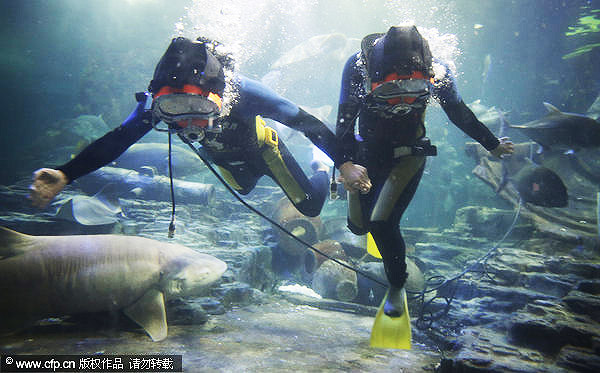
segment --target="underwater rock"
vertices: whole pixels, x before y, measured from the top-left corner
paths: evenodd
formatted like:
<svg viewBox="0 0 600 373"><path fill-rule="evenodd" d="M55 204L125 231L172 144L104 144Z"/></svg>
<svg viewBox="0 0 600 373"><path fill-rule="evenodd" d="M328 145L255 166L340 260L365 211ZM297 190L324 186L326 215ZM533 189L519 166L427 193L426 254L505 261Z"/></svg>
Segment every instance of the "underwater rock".
<svg viewBox="0 0 600 373"><path fill-rule="evenodd" d="M377 283L361 274L358 274L358 295L355 300L355 302L368 305L379 306L388 288ZM425 280L422 271L411 258L406 258L407 269L408 277L405 286L408 293L418 293L422 292L425 286ZM383 262L372 262L362 263L359 267L360 271L388 285Z"/></svg>
<svg viewBox="0 0 600 373"><path fill-rule="evenodd" d="M332 240L326 240L322 241L319 241L312 246L327 255L331 258L338 259L344 261L348 260L347 256L340 243L336 241ZM322 263L329 259L328 258L316 252L309 250L306 254L309 258L306 259L306 268L307 272L311 273L318 269ZM312 262L314 264L309 264Z"/></svg>
<svg viewBox="0 0 600 373"><path fill-rule="evenodd" d="M600 296L597 296L582 292L578 291L572 291L566 296L562 298L563 302L564 302L568 305L569 309L578 314L587 315L596 322L600 322Z"/></svg>
<svg viewBox="0 0 600 373"><path fill-rule="evenodd" d="M245 283L234 281L236 282L222 284L213 290L213 294L218 297L225 306L237 305L235 306L246 305L256 303L261 303L266 298L265 294Z"/></svg>
<svg viewBox="0 0 600 373"><path fill-rule="evenodd" d="M307 217L298 211L287 197L283 197L277 203L274 209L273 218L275 221L297 237L311 245L317 242L322 226L320 217ZM307 249L306 246L296 240L283 232L275 230L280 248L288 254L294 256L304 255Z"/></svg>
<svg viewBox="0 0 600 373"><path fill-rule="evenodd" d="M553 208L537 206L530 203L523 203L520 212L522 217L530 221L539 233L556 240L576 245L583 245L589 247L600 247L600 239L598 235L597 208L597 176L600 172L600 153L595 149L582 149L576 153L567 155L559 151L545 151L534 160L541 166L546 167L556 173L564 183L570 195L567 208ZM489 153L478 144L469 142L466 146L466 152L479 163L472 172L489 185L493 190L497 190L502 180L502 168L500 162L489 157ZM515 144L515 154L509 160L509 183L497 194L515 206L519 206L519 194L510 177L517 174L520 169L532 162L527 158L531 148L531 143Z"/></svg>
<svg viewBox="0 0 600 373"><path fill-rule="evenodd" d="M503 210L481 206L465 206L457 210L454 222L454 228L456 231L467 232L474 236L485 237L491 240L501 238L509 229L514 218L515 212L510 210ZM522 225L515 231L513 228L513 232L520 236L529 236L533 230L533 226L529 226L524 230ZM515 239L515 234L511 234L511 238Z"/></svg>
<svg viewBox="0 0 600 373"><path fill-rule="evenodd" d="M557 297L562 297L568 294L573 288L574 284L568 281L565 281L565 276L555 275L557 274L539 273L534 273L532 274L523 274L522 277L523 286L529 289L540 293Z"/></svg>
<svg viewBox="0 0 600 373"><path fill-rule="evenodd" d="M347 225L347 217L338 217L336 218L330 218L323 222L323 229L320 237L324 240L330 239L339 242L347 255L354 258L360 258L366 254L366 235L356 235L350 231Z"/></svg>
<svg viewBox="0 0 600 373"><path fill-rule="evenodd" d="M589 351L589 350L572 346L564 346L558 355L556 363L559 366L567 369L571 372L600 372L600 356L598 355L598 351L594 352Z"/></svg>
<svg viewBox="0 0 600 373"><path fill-rule="evenodd" d="M231 272L231 278L244 283L258 289L269 289L273 287L276 281L273 271L272 262L273 258L271 248L267 246L258 246L256 247L240 247L233 250L225 248L213 253L228 264L228 272Z"/></svg>
<svg viewBox="0 0 600 373"><path fill-rule="evenodd" d="M337 263L327 259L315 272L312 281L312 289L325 298L337 299L343 301L351 301L358 295L357 277L356 272L344 267Z"/></svg>
<svg viewBox="0 0 600 373"><path fill-rule="evenodd" d="M111 126L107 125L101 115L81 115L75 118L62 120L50 125L44 134L36 138L31 146L37 149L56 149L61 147L65 144L71 144L75 147L74 150L81 150L82 148L111 130ZM68 157L69 154L62 154Z"/></svg>
<svg viewBox="0 0 600 373"><path fill-rule="evenodd" d="M589 281L585 280L587 281L582 281L577 285L576 290L590 294L595 295L600 295L600 280L595 280Z"/></svg>
<svg viewBox="0 0 600 373"><path fill-rule="evenodd" d="M467 372L488 373L537 373L542 372L567 373L554 365L551 361L535 350L529 350L523 347L517 348L508 342L503 334L490 327L472 327L463 330L458 338L453 342L459 350L454 357L444 357L437 372L442 373L463 373Z"/></svg>
<svg viewBox="0 0 600 373"><path fill-rule="evenodd" d="M201 302L195 299L193 300L186 300L176 299L168 302L166 306L167 323L171 325L197 325L205 323L208 319L208 314L204 309Z"/></svg>
<svg viewBox="0 0 600 373"><path fill-rule="evenodd" d="M552 257L544 260L544 265L547 270L553 273L568 275L573 275L585 279L595 280L600 278L600 264L594 261L571 260L566 257Z"/></svg>
<svg viewBox="0 0 600 373"><path fill-rule="evenodd" d="M587 349L591 352L595 345L594 341L600 338L600 328L597 324L592 326L587 320L577 318L572 316L561 307L551 306L536 306L537 310L536 314L528 313L521 311L513 315L509 322L508 329L508 335L512 344L519 346L523 346L534 349L546 354L555 355L565 346L569 345Z"/></svg>
<svg viewBox="0 0 600 373"><path fill-rule="evenodd" d="M283 292L282 294L285 298L285 299L294 304L305 305L325 310L369 316L375 316L377 311L376 307L367 306L351 302L345 302L328 298L318 298L296 293L288 292Z"/></svg>
<svg viewBox="0 0 600 373"><path fill-rule="evenodd" d="M357 274L358 288L358 294L354 302L371 306L379 306L387 290L389 285L382 262L367 262L361 263L358 268L360 271L386 284L386 287L368 278L361 274Z"/></svg>

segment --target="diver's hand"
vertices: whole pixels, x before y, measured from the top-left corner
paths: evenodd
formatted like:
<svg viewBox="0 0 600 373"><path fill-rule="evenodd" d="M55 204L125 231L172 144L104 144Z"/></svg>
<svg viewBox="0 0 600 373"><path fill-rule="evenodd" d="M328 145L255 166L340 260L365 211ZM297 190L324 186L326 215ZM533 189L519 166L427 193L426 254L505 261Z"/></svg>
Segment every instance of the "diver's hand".
<svg viewBox="0 0 600 373"><path fill-rule="evenodd" d="M62 171L48 168L41 168L34 172L33 177L33 181L29 188L30 192L29 198L31 199L33 207L44 208L57 194L61 192L68 182L66 175Z"/></svg>
<svg viewBox="0 0 600 373"><path fill-rule="evenodd" d="M514 151L514 146L513 142L510 141L508 137L503 137L498 139L500 142L498 146L490 151L490 152L494 157L502 159L505 155L509 155L513 153Z"/></svg>
<svg viewBox="0 0 600 373"><path fill-rule="evenodd" d="M343 163L339 168L340 175L336 180L343 183L345 189L351 192L360 192L364 194L368 193L372 185L370 180L368 176L367 169L360 165L354 164L350 161Z"/></svg>

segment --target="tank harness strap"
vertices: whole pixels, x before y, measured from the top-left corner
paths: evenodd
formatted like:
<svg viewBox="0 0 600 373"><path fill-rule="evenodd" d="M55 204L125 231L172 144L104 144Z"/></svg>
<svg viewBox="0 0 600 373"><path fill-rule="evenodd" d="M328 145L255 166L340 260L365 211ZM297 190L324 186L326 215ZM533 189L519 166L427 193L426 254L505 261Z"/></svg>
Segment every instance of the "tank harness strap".
<svg viewBox="0 0 600 373"><path fill-rule="evenodd" d="M262 156L272 174L293 203L297 204L307 199L307 195L287 168L279 150L278 143L278 136L276 130L266 126L265 122L260 116L256 116L256 131L259 149L265 148L262 152Z"/></svg>
<svg viewBox="0 0 600 373"><path fill-rule="evenodd" d="M437 147L430 142L429 138L425 137L419 139L415 145L409 146L401 146L393 148L393 157L398 158L408 156L437 156Z"/></svg>

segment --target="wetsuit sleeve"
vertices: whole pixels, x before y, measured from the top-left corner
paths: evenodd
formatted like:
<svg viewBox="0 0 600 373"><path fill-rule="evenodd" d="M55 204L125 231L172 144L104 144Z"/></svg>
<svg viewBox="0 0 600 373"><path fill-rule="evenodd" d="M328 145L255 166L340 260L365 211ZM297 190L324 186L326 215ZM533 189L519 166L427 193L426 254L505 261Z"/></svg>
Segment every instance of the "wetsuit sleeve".
<svg viewBox="0 0 600 373"><path fill-rule="evenodd" d="M144 102L139 102L135 109L125 121L120 126L109 132L89 145L85 149L69 162L57 168L67 176L69 183L78 178L96 170L110 163L118 157L130 146L136 142L149 131L152 127L147 115L144 111Z"/></svg>
<svg viewBox="0 0 600 373"><path fill-rule="evenodd" d="M325 153L332 159L334 155L335 137L334 133L321 121L292 102L282 97L262 83L243 77L240 81L240 101L238 107L242 114L250 116L259 115L272 119L301 132L310 139L312 143Z"/></svg>
<svg viewBox="0 0 600 373"><path fill-rule="evenodd" d="M444 65L446 73L442 79L436 79L433 90L433 95L440 103L447 116L455 125L472 138L478 142L488 151L495 149L499 144L498 138L482 123L477 118L464 102L458 93L455 79L449 68Z"/></svg>
<svg viewBox="0 0 600 373"><path fill-rule="evenodd" d="M359 54L357 53L349 58L344 66L342 79L336 126L336 143L335 166L338 167L342 164L348 161L354 161L357 153L357 143L354 132L357 117L360 109L360 97L362 86L362 76L357 65Z"/></svg>

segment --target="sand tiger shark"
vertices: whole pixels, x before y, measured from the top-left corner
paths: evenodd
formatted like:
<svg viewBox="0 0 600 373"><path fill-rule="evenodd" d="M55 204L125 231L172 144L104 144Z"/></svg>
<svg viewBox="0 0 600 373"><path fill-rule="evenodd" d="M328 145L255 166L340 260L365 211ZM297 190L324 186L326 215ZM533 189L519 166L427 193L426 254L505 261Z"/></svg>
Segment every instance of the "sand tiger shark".
<svg viewBox="0 0 600 373"><path fill-rule="evenodd" d="M165 299L199 296L205 294L209 286L218 280L227 268L226 263L210 255L197 252L182 245L161 242L143 237L116 235L30 236L0 226L0 332L15 330L46 317L77 314L78 313L121 310L144 329L155 342L167 338L167 327L165 307Z"/></svg>

